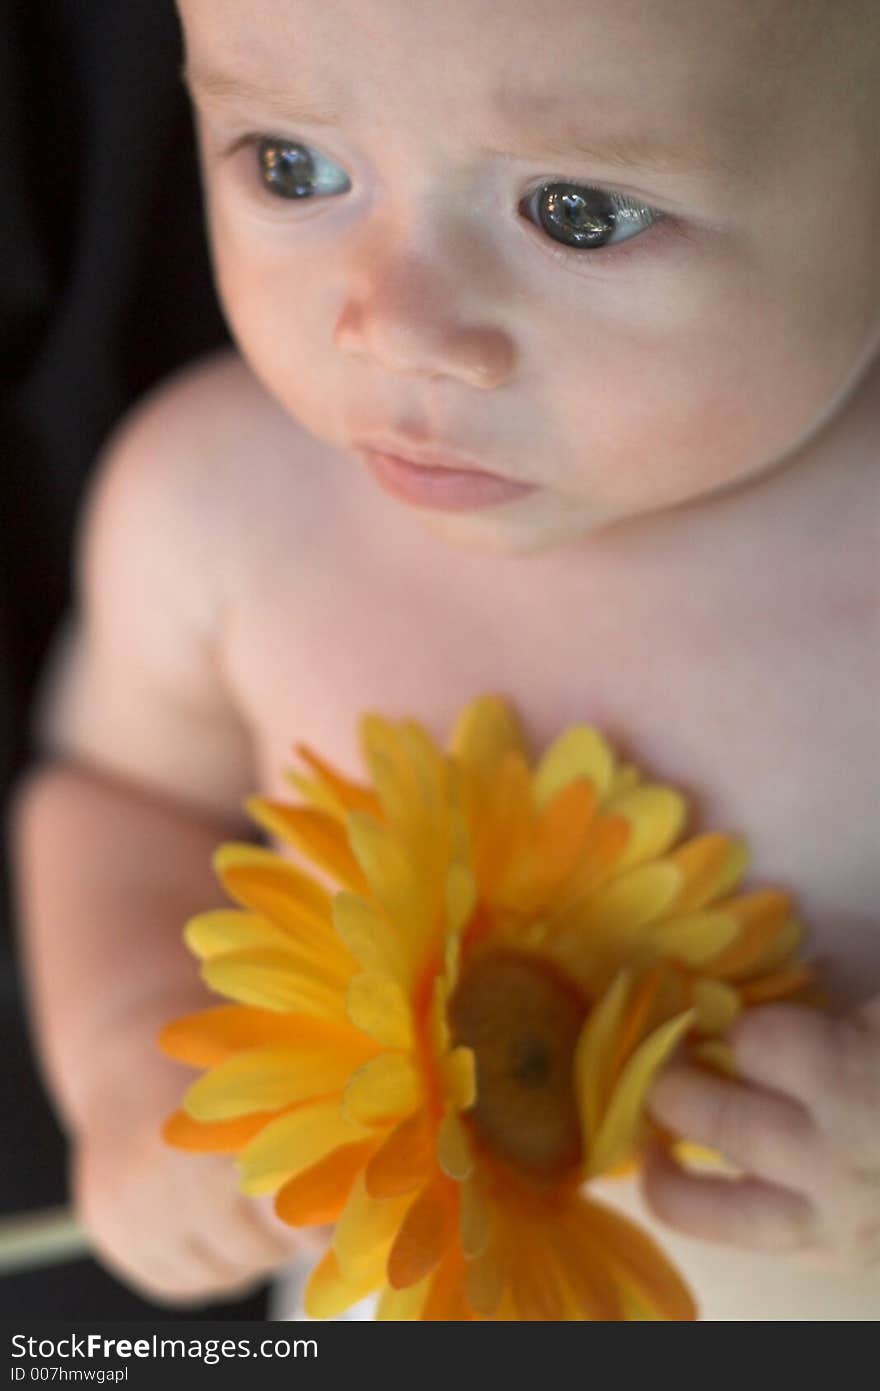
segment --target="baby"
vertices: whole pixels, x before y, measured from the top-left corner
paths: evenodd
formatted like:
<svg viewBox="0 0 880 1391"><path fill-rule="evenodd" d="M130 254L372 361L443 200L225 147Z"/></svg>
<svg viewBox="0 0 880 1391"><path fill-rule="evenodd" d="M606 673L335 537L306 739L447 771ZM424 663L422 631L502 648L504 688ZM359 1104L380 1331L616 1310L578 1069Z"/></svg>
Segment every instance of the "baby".
<svg viewBox="0 0 880 1391"><path fill-rule="evenodd" d="M645 1221L694 1286L705 1319L880 1317L880 924L876 843L878 748L878 425L880 421L880 15L874 0L340 0L181 0L187 80L195 104L216 278L238 350L197 364L148 398L109 444L80 535L79 610L60 643L40 715L45 761L22 786L14 810L20 897L36 1024L49 1080L71 1137L74 1197L98 1253L151 1298L178 1303L228 1295L288 1262L298 1238L262 1204L238 1196L232 1161L172 1152L157 1135L189 1079L153 1045L164 1021L210 1002L180 936L189 915L224 902L209 863L218 840L252 834L240 811L246 793L285 797L291 744L300 738L357 777L356 723L361 711L417 717L440 743L473 695L496 690L517 707L537 751L570 723L593 723L655 779L683 787L699 828L742 832L754 849L749 884L791 887L832 996L829 1016L782 1004L754 1011L734 1032L740 1083L671 1067L651 1097L658 1120L729 1155L745 1179L701 1178L656 1160L641 1180L600 1183L596 1192Z"/></svg>

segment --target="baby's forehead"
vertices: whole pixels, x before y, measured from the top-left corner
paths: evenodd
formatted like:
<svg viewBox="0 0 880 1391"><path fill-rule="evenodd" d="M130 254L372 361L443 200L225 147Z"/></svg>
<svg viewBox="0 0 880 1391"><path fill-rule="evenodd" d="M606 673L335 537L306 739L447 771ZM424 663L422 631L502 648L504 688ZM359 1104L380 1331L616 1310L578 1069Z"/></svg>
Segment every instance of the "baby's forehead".
<svg viewBox="0 0 880 1391"><path fill-rule="evenodd" d="M481 136L551 129L562 141L585 129L652 129L716 164L729 154L772 142L774 128L804 101L820 102L831 44L829 16L861 11L867 0L806 0L602 0L369 0L236 0L180 0L191 71L217 71L250 88L335 110L343 122L384 122L390 130L416 113L426 126L446 121Z"/></svg>

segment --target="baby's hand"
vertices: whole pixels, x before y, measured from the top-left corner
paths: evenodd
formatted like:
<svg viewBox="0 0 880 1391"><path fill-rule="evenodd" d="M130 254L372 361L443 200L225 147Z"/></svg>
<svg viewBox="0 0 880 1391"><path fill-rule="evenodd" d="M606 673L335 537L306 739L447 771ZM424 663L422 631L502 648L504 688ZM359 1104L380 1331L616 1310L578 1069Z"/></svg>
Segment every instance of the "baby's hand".
<svg viewBox="0 0 880 1391"><path fill-rule="evenodd" d="M72 1152L72 1184L76 1209L98 1256L118 1277L157 1304L189 1305L242 1296L300 1253L317 1245L321 1238L286 1227L273 1213L270 1199L253 1200L238 1192L236 1167L230 1156L184 1154L167 1146L159 1135L163 1116L120 1114L89 1115Z"/></svg>
<svg viewBox="0 0 880 1391"><path fill-rule="evenodd" d="M756 1249L804 1251L827 1268L857 1270L880 1263L880 996L843 1019L834 1019L800 1006L776 1005L753 1010L742 1018L731 1033L739 1081L716 1078L697 1068L674 1065L655 1083L650 1102L651 1115L666 1128L718 1151L745 1173L743 1178L704 1177L686 1173L661 1152L651 1157L644 1175L645 1196L658 1218L690 1235Z"/></svg>

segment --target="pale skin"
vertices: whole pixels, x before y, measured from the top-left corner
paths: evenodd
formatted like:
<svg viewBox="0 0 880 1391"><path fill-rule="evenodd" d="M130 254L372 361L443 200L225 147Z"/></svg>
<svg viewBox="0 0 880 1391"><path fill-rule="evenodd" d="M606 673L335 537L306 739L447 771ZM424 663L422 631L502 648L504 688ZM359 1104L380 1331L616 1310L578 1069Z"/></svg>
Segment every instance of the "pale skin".
<svg viewBox="0 0 880 1391"><path fill-rule="evenodd" d="M356 719L364 708L417 717L443 741L458 710L480 690L497 690L515 702L538 748L570 722L594 722L654 776L685 788L700 827L741 831L753 845L752 882L792 888L833 994L829 1019L791 1005L756 1010L734 1030L738 1084L671 1068L651 1098L658 1120L726 1153L746 1174L739 1182L686 1175L657 1156L638 1192L608 1188L649 1221L694 1282L706 1317L869 1317L880 1312L880 936L873 826L878 738L877 428L880 423L877 100L868 78L880 41L870 4L837 5L776 3L505 3L273 0L181 0L218 282L239 351L196 366L147 402L110 443L82 529L79 612L48 688L42 723L53 761L25 787L17 807L18 863L36 1018L49 1076L72 1135L75 1194L98 1250L131 1283L170 1302L227 1294L281 1264L296 1240L267 1210L237 1197L232 1164L165 1151L155 1133L186 1079L151 1048L161 1021L204 1001L178 935L185 916L220 900L206 865L217 839L242 834L241 797L255 790L283 797L291 742L302 738L357 776ZM536 492L472 513L417 509L380 493L355 453L357 435L378 429L417 431ZM666 216L599 250L565 248L519 209L531 190L555 179L621 194ZM251 136L308 147L346 191L290 201L262 184ZM690 157L691 168L631 167L565 150L637 132Z"/></svg>

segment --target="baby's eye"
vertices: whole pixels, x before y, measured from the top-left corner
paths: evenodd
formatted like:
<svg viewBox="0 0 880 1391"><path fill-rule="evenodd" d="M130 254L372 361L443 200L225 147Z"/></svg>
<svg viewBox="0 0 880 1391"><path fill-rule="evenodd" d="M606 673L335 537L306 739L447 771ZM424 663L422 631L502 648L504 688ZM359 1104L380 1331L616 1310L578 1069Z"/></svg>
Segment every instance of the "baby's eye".
<svg viewBox="0 0 880 1391"><path fill-rule="evenodd" d="M257 142L256 150L261 180L265 188L277 197L288 199L308 198L316 194L336 194L348 191L351 185L347 175L341 169L319 153L299 143L272 137L264 137Z"/></svg>
<svg viewBox="0 0 880 1391"><path fill-rule="evenodd" d="M599 248L628 240L662 218L664 214L627 197L572 183L556 182L543 184L521 201L520 210L544 229L551 238L571 248Z"/></svg>

